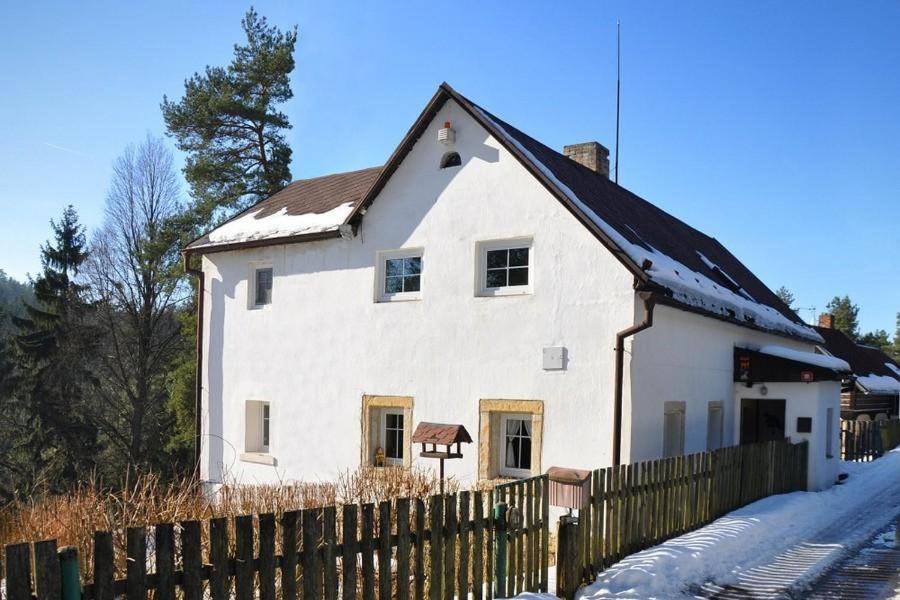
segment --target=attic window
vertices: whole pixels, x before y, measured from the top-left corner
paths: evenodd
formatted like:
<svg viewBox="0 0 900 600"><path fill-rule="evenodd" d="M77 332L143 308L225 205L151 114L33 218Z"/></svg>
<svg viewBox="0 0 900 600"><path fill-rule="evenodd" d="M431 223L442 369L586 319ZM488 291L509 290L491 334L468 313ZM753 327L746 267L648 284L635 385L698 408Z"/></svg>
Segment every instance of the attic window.
<svg viewBox="0 0 900 600"><path fill-rule="evenodd" d="M461 158L458 152L453 151L449 151L442 156L440 163L440 168L443 169L451 167L456 167L461 165Z"/></svg>

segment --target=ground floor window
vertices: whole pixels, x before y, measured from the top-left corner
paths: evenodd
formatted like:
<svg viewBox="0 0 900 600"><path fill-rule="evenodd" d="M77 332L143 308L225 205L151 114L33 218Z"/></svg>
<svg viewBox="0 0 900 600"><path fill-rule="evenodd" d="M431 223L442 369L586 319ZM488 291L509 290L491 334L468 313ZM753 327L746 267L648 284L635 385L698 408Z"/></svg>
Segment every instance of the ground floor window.
<svg viewBox="0 0 900 600"><path fill-rule="evenodd" d="M365 395L362 400L361 421L361 464L372 466L385 466L389 465L410 467L411 463L411 433L413 398L401 396L387 396Z"/></svg>
<svg viewBox="0 0 900 600"><path fill-rule="evenodd" d="M479 413L480 417L479 446L479 479L492 479L500 477L525 478L541 473L540 464L543 416L543 402L536 400L502 400L484 399L480 401Z"/></svg>
<svg viewBox="0 0 900 600"><path fill-rule="evenodd" d="M663 445L663 457L680 456L684 454L685 414L685 402L666 402L664 410Z"/></svg>
<svg viewBox="0 0 900 600"><path fill-rule="evenodd" d="M268 453L270 449L270 403L262 401L247 401L245 411L245 452L250 453Z"/></svg>
<svg viewBox="0 0 900 600"><path fill-rule="evenodd" d="M532 415L511 414L513 415L503 415L501 419L501 427L504 440L499 450L502 454L500 474L515 477L528 477L531 473L532 435Z"/></svg>
<svg viewBox="0 0 900 600"><path fill-rule="evenodd" d="M381 437L384 443L383 448L385 462L388 464L399 465L403 465L404 455L404 443L405 427L403 409L384 409L382 412L382 428Z"/></svg>

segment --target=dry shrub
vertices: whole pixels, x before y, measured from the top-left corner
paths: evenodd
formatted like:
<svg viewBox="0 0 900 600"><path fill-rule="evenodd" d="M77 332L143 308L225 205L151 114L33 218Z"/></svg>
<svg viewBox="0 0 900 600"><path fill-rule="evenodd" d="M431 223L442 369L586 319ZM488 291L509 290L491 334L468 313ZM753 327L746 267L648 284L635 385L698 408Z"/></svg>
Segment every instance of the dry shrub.
<svg viewBox="0 0 900 600"><path fill-rule="evenodd" d="M341 473L334 482L296 482L261 485L246 485L233 481L221 486L215 493L210 493L195 481L188 479L166 484L153 474L141 475L126 481L115 490L94 479L86 481L64 495L31 497L13 502L0 509L0 547L8 544L46 539L56 539L59 546L72 545L79 549L83 574L89 578L92 571L90 558L94 531L111 531L113 535L118 567L124 567L125 529L159 523L227 517L245 514L274 513L280 515L283 511L334 505L376 502L403 497L425 497L439 492L439 480L430 470L368 467ZM447 493L456 492L459 484L451 478L445 481ZM208 531L204 526L203 545L208 543Z"/></svg>

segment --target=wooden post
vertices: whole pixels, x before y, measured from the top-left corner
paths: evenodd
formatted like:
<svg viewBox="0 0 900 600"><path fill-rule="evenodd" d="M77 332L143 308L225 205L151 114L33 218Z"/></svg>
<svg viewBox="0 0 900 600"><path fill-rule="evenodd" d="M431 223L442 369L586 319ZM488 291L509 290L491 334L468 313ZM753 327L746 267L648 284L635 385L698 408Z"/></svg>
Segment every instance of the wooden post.
<svg viewBox="0 0 900 600"><path fill-rule="evenodd" d="M499 502L494 507L493 512L494 532L493 556L494 575L493 598L506 598L507 543L507 529L506 524L507 504L504 502Z"/></svg>
<svg viewBox="0 0 900 600"><path fill-rule="evenodd" d="M73 546L65 546L59 550L60 575L61 579L61 600L81 600L82 594L77 548Z"/></svg>
<svg viewBox="0 0 900 600"><path fill-rule="evenodd" d="M577 518L570 516L564 516L560 518L558 530L557 575L557 584L556 595L561 598L566 599L574 598L575 593L580 583L580 567L578 559L579 554L578 541L578 523Z"/></svg>
<svg viewBox="0 0 900 600"><path fill-rule="evenodd" d="M31 569L31 546L28 542L5 546L6 565L5 596L8 600L31 600L32 596Z"/></svg>
<svg viewBox="0 0 900 600"><path fill-rule="evenodd" d="M35 572L36 600L57 600L61 599L60 564L55 540L47 540L34 543L34 568Z"/></svg>

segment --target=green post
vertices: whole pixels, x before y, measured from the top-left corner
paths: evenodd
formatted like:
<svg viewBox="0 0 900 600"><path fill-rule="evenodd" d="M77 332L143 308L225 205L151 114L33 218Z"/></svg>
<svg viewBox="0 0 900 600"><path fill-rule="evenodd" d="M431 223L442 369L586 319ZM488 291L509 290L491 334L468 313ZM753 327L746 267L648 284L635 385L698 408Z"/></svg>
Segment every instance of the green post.
<svg viewBox="0 0 900 600"><path fill-rule="evenodd" d="M506 598L507 550L507 525L506 521L507 511L507 503L501 502L495 505L493 509L494 535L494 556L493 560L494 568L494 573L493 598Z"/></svg>
<svg viewBox="0 0 900 600"><path fill-rule="evenodd" d="M59 549L58 553L60 564L61 590L62 592L61 600L81 600L82 592L78 559L77 548L73 546L66 546Z"/></svg>

